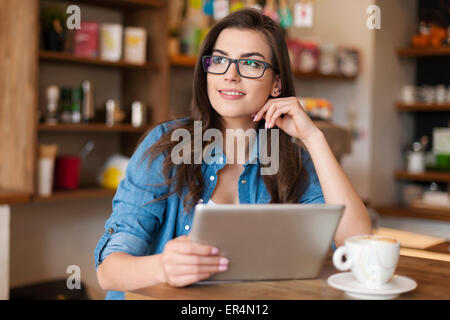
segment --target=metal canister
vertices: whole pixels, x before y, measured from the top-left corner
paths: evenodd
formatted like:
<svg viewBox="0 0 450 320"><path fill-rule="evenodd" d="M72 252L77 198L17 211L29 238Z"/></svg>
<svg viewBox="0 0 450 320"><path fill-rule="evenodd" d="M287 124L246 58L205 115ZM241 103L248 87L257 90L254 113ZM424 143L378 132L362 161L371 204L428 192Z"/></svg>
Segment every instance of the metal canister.
<svg viewBox="0 0 450 320"><path fill-rule="evenodd" d="M114 126L115 121L114 117L116 110L118 106L118 102L117 101L113 99L109 99L106 103L106 125L109 126Z"/></svg>
<svg viewBox="0 0 450 320"><path fill-rule="evenodd" d="M132 126L134 127L138 127L143 125L144 123L145 125L145 111L143 105L140 101L136 101L132 103Z"/></svg>

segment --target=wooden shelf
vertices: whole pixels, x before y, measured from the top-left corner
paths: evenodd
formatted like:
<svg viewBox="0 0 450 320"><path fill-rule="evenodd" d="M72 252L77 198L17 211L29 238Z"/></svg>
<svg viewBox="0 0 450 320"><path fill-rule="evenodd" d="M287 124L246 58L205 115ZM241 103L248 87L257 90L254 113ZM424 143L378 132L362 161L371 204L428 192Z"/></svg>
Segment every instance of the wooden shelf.
<svg viewBox="0 0 450 320"><path fill-rule="evenodd" d="M433 182L431 181L438 182L450 182L450 173L448 172L431 171L427 171L423 173L412 173L405 171L404 171L399 170L394 172L395 179L396 178L402 180L420 181Z"/></svg>
<svg viewBox="0 0 450 320"><path fill-rule="evenodd" d="M112 67L130 69L140 69L146 70L157 69L157 66L155 64L148 62L142 65L125 62L121 61L117 62L106 61L98 58L80 57L66 52L57 52L41 50L39 53L40 60L43 61L59 62L66 63L84 64L101 67Z"/></svg>
<svg viewBox="0 0 450 320"><path fill-rule="evenodd" d="M91 5L100 6L109 8L126 9L131 9L160 8L165 5L165 1L159 0L76 0L73 2L84 3Z"/></svg>
<svg viewBox="0 0 450 320"><path fill-rule="evenodd" d="M423 209L419 208L411 208L399 206L390 206L388 207L382 207L374 208L380 215L384 216L407 217L423 219L429 219L443 221L450 221L450 210Z"/></svg>
<svg viewBox="0 0 450 320"><path fill-rule="evenodd" d="M117 190L106 189L99 187L92 186L94 187L80 187L79 189L71 190L61 190L55 191L48 197L34 196L32 201L40 202L44 202L58 200L88 199L92 199L108 197L113 197L116 191Z"/></svg>
<svg viewBox="0 0 450 320"><path fill-rule="evenodd" d="M337 74L330 74L328 75L317 72L303 72L296 70L293 71L295 77L299 78L312 79L322 79L345 80L354 80L357 76L351 76L351 77L343 75ZM170 62L172 66L185 67L195 67L197 59L197 57L188 56L182 55L179 55L170 57Z"/></svg>
<svg viewBox="0 0 450 320"><path fill-rule="evenodd" d="M30 201L31 197L31 194L24 192L13 191L7 190L0 190L0 205L5 204L25 203Z"/></svg>
<svg viewBox="0 0 450 320"><path fill-rule="evenodd" d="M441 112L450 111L450 104L436 104L416 103L412 104L396 103L396 106L397 110L401 111L418 112Z"/></svg>
<svg viewBox="0 0 450 320"><path fill-rule="evenodd" d="M139 127L134 127L129 124L118 124L110 127L105 124L101 123L94 123L90 124L58 124L54 125L44 124L38 124L38 130L42 132L47 131L56 131L65 132L63 131L72 132L76 131L81 132L144 132L149 129L153 127L153 125L147 125Z"/></svg>
<svg viewBox="0 0 450 320"><path fill-rule="evenodd" d="M195 67L196 61L197 61L197 57L182 55L177 55L175 56L171 56L170 58L170 62L172 66L185 67Z"/></svg>
<svg viewBox="0 0 450 320"><path fill-rule="evenodd" d="M297 78L314 79L320 79L341 80L352 80L356 79L356 76L347 76L340 74L323 74L319 72L315 71L316 72L303 72L298 70L294 70L293 72L295 77Z"/></svg>
<svg viewBox="0 0 450 320"><path fill-rule="evenodd" d="M401 48L397 49L397 52L398 56L405 57L427 57L446 56L450 56L450 47L440 47L436 48Z"/></svg>

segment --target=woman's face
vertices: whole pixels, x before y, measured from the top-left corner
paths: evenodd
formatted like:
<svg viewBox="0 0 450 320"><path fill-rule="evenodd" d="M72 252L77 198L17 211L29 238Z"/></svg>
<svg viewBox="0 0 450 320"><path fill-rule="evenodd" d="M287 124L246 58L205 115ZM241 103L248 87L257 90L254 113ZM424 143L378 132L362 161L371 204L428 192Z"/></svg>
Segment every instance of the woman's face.
<svg viewBox="0 0 450 320"><path fill-rule="evenodd" d="M213 108L224 118L237 118L246 117L248 120L250 114L260 110L264 105L276 87L281 88L278 78L270 68L265 70L264 75L260 78L254 79L250 79L242 77L237 73L236 64L232 63L225 74L218 75L207 73L207 87L209 100ZM245 58L258 60L271 63L271 51L264 35L260 32L248 29L228 28L221 31L212 50L212 55L218 55L234 59ZM238 92L240 95L231 95L226 93L230 91Z"/></svg>

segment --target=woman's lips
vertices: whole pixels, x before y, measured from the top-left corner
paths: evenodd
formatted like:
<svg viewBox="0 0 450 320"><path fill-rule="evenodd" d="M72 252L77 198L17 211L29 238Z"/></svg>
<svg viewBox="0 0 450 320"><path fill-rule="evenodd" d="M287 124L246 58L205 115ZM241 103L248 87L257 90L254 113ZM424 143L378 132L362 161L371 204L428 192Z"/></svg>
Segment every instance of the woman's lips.
<svg viewBox="0 0 450 320"><path fill-rule="evenodd" d="M235 100L243 98L246 95L243 93L238 91L232 90L219 90L219 94L225 99L230 100Z"/></svg>

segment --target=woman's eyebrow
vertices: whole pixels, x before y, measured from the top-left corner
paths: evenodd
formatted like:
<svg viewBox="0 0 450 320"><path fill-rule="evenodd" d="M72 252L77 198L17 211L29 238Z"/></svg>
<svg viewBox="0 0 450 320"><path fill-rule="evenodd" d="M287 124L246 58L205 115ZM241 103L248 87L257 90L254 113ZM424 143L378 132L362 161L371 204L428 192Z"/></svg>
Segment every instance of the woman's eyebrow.
<svg viewBox="0 0 450 320"><path fill-rule="evenodd" d="M256 52L251 52L243 54L242 53L241 58L243 58L253 56L259 56L265 59L264 55L260 53ZM222 54L228 56L228 53L225 52L221 50L217 49L213 49L212 52L217 51L217 52Z"/></svg>

